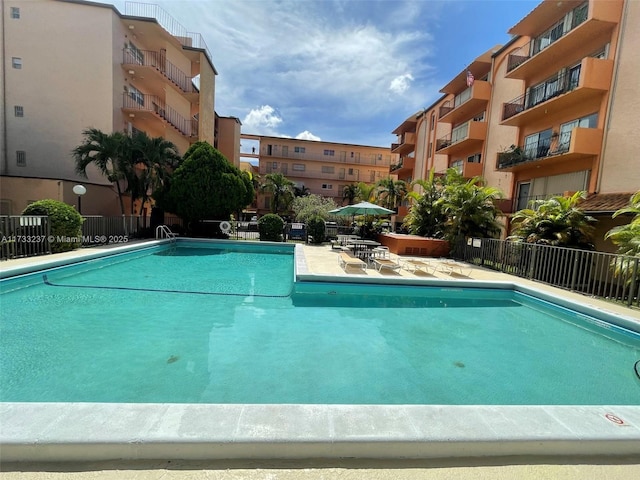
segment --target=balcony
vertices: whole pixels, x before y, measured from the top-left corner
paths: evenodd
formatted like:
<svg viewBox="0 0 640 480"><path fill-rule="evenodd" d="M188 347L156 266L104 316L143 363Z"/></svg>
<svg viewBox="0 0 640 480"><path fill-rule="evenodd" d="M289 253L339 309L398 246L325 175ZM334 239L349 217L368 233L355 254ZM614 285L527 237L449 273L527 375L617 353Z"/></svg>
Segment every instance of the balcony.
<svg viewBox="0 0 640 480"><path fill-rule="evenodd" d="M447 135L436 140L436 153L440 154L453 155L463 151L467 151L480 147L486 138L487 130L487 122L482 122L471 121L456 129L453 133Z"/></svg>
<svg viewBox="0 0 640 480"><path fill-rule="evenodd" d="M193 83L193 77L188 76L181 70L166 59L166 55L161 52L142 50L136 50L129 48L124 48L122 66L133 78L144 79L144 83L154 92L161 94L166 85L168 84L188 99L190 103L194 103L198 101L199 92Z"/></svg>
<svg viewBox="0 0 640 480"><path fill-rule="evenodd" d="M361 154L356 152L354 156L342 155L329 155L300 152L291 152L289 148L283 149L281 146L278 152L276 149L269 150L263 147L259 156L264 159L271 158L278 158L296 160L321 162L326 163L338 163L357 166L362 165L370 165L376 167L388 167L391 163L391 155L373 154Z"/></svg>
<svg viewBox="0 0 640 480"><path fill-rule="evenodd" d="M613 30L619 21L623 2L613 1L608 2L598 1L591 1L572 10L571 21L566 23L570 26L567 31L563 31L562 27L548 31L545 36L539 34L542 28L548 27L550 16L553 12L546 13L538 9L549 8L554 8L553 2L546 2L536 9L518 25L509 32L513 34L535 37L532 41L525 45L509 56L507 66L507 78L527 80L540 71L544 71L546 65L553 63L556 59L569 57L580 45L585 44L593 38Z"/></svg>
<svg viewBox="0 0 640 480"><path fill-rule="evenodd" d="M521 126L564 111L584 102L598 98L605 94L610 88L613 68L613 61L588 57L583 59L580 65L569 70L562 70L545 82L529 89L527 93L515 99L503 104L502 125Z"/></svg>
<svg viewBox="0 0 640 480"><path fill-rule="evenodd" d="M447 123L455 124L468 119L479 112L486 110L491 94L491 83L484 81L475 81L472 86L457 96L456 100L444 102L446 103L439 108L439 121ZM457 98L464 99L458 102Z"/></svg>
<svg viewBox="0 0 640 480"><path fill-rule="evenodd" d="M571 163L598 155L601 151L603 134L602 130L597 129L577 127L571 131L560 134L548 140L541 141L536 144L512 148L507 151L498 153L496 168L501 171L512 172L533 167L540 167L565 163Z"/></svg>
<svg viewBox="0 0 640 480"><path fill-rule="evenodd" d="M415 150L416 138L416 134L412 132L406 132L399 136L399 143L393 143L391 146L391 152L396 153L400 155L405 155Z"/></svg>
<svg viewBox="0 0 640 480"><path fill-rule="evenodd" d="M471 162L464 161L456 165L455 163L451 165L451 168L455 168L464 178L472 178L477 176L481 176L483 172L483 163Z"/></svg>
<svg viewBox="0 0 640 480"><path fill-rule="evenodd" d="M145 95L141 94L125 93L123 96L123 103L122 110L131 117L137 118L143 121L155 122L164 126L169 125L193 142L198 140L198 121L195 119L186 119L163 101L160 97L153 95Z"/></svg>
<svg viewBox="0 0 640 480"><path fill-rule="evenodd" d="M415 157L403 157L400 163L398 168L392 173L397 174L399 178L412 177L415 166L416 161Z"/></svg>

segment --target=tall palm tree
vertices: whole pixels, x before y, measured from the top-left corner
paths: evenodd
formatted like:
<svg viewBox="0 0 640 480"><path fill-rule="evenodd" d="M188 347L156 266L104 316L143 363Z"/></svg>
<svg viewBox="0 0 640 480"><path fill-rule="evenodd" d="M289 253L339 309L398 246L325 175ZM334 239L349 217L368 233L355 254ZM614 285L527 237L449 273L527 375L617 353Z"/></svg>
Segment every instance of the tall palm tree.
<svg viewBox="0 0 640 480"><path fill-rule="evenodd" d="M128 137L124 133L118 132L107 134L95 128L83 130L84 141L72 151L76 164L76 173L87 178L86 168L93 163L103 175L116 186L122 215L124 216L125 212L123 198L123 190L120 183L125 177L125 173L132 160L131 151L129 147Z"/></svg>
<svg viewBox="0 0 640 480"><path fill-rule="evenodd" d="M353 204L355 200L358 195L358 186L355 184L350 184L344 186L342 194L343 205L345 200L347 200L347 205Z"/></svg>
<svg viewBox="0 0 640 480"><path fill-rule="evenodd" d="M375 185L378 204L392 210L396 208L405 197L407 193L407 184L402 180L395 180L390 177L379 180Z"/></svg>
<svg viewBox="0 0 640 480"><path fill-rule="evenodd" d="M610 239L618 248L618 253L623 256L615 259L613 263L612 267L616 276L622 276L627 278L627 282L631 282L633 278L633 273L637 266L638 258L640 258L640 190L631 196L629 204L627 207L617 210L612 217L615 218L621 215L633 215L630 222L624 225L620 225L613 228L606 233L605 239Z"/></svg>
<svg viewBox="0 0 640 480"><path fill-rule="evenodd" d="M153 192L164 187L170 174L179 166L180 158L176 146L171 142L161 137L150 138L145 132L139 132L132 139L132 148L134 156L134 163L126 179L131 182L132 208L134 200L141 199L141 212L144 208L146 203L150 201Z"/></svg>
<svg viewBox="0 0 640 480"><path fill-rule="evenodd" d="M426 179L415 180L412 184L413 191L408 193L407 197L411 200L412 204L408 214L405 218L404 224L410 233L421 236L440 239L444 237L444 233L446 218L443 209L441 198L444 187L444 177L434 175L436 171L432 169Z"/></svg>
<svg viewBox="0 0 640 480"><path fill-rule="evenodd" d="M270 173L265 175L264 182L261 187L262 190L271 193L272 197L271 208L272 213L277 213L288 208L294 197L294 188L295 184L281 173Z"/></svg>
<svg viewBox="0 0 640 480"><path fill-rule="evenodd" d="M593 250L594 246L591 242L591 238L594 228L595 219L587 215L578 208L579 202L586 197L586 192L580 191L569 197L555 196L546 200L537 200L531 203L533 208L524 209L517 212L512 216L513 224L512 234L509 239L532 243Z"/></svg>

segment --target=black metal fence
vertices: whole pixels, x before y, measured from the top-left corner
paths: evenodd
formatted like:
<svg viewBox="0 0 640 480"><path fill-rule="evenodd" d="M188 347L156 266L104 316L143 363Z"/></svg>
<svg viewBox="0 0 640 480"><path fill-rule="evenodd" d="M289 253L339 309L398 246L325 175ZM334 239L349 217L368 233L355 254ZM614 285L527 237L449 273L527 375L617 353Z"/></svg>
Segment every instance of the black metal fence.
<svg viewBox="0 0 640 480"><path fill-rule="evenodd" d="M0 216L0 259L4 260L11 258L37 256L51 253L51 238L49 218L46 216Z"/></svg>
<svg viewBox="0 0 640 480"><path fill-rule="evenodd" d="M483 239L473 238L453 249L452 256L469 263L540 282L571 291L623 303L629 306L640 307L640 258L607 253L492 239Z"/></svg>

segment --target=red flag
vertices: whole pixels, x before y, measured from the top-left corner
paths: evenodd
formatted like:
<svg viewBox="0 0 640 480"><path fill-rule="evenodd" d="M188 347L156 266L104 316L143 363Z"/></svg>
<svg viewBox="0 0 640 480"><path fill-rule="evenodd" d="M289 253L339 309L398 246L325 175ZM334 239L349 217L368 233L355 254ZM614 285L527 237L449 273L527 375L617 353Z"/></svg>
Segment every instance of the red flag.
<svg viewBox="0 0 640 480"><path fill-rule="evenodd" d="M470 87L473 85L474 81L474 77L472 73L471 73L469 69L467 72L467 86Z"/></svg>

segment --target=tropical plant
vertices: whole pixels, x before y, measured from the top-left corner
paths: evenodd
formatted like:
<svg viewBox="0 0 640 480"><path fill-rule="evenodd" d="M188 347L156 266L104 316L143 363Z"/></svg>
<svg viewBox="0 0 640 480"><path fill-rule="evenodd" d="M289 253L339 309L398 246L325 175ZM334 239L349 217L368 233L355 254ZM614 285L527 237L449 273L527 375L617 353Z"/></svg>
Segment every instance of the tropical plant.
<svg viewBox="0 0 640 480"><path fill-rule="evenodd" d="M321 216L317 215L310 218L307 223L307 233L310 238L311 236L311 243L315 244L319 244L323 243L326 239L326 225L324 220Z"/></svg>
<svg viewBox="0 0 640 480"><path fill-rule="evenodd" d="M633 270L640 257L640 190L631 196L628 206L618 210L613 214L612 218L616 218L622 215L632 215L631 221L627 224L614 227L606 233L605 239L610 239L618 248L618 253L625 256L615 262L614 268L616 275L626 276L631 280Z"/></svg>
<svg viewBox="0 0 640 480"><path fill-rule="evenodd" d="M443 205L440 200L445 183L443 177L435 175L433 168L426 179L415 180L412 184L413 191L409 192L406 196L413 202L410 209L404 220L404 225L411 234L438 239L444 238L446 217ZM420 187L420 191L416 190L415 186Z"/></svg>
<svg viewBox="0 0 640 480"><path fill-rule="evenodd" d="M125 176L127 180L127 190L131 195L131 208L133 213L135 200L141 199L140 212L144 210L146 204L151 200L153 192L164 187L174 169L179 165L180 159L175 145L162 137L151 138L145 132L138 132L131 140L130 146L133 156L132 164L126 165Z"/></svg>
<svg viewBox="0 0 640 480"><path fill-rule="evenodd" d="M154 196L159 207L176 214L186 221L191 228L193 223L205 219L229 219L231 214L249 205L253 201L254 193L251 182L247 176L229 162L221 153L206 142L196 142L187 151L182 162L171 177L171 181Z"/></svg>
<svg viewBox="0 0 640 480"><path fill-rule="evenodd" d="M382 206L389 209L395 209L399 204L407 195L407 184L402 180L395 180L389 177L378 181L375 186L375 194L377 199L377 203Z"/></svg>
<svg viewBox="0 0 640 480"><path fill-rule="evenodd" d="M332 198L322 197L315 194L311 194L303 197L296 197L291 204L291 209L294 213L295 220L299 222L306 223L314 216L319 216L325 220L328 220L334 216L328 212L337 208L337 206Z"/></svg>
<svg viewBox="0 0 640 480"><path fill-rule="evenodd" d="M342 195L343 206L346 199L348 205L353 204L358 195L358 186L355 184L349 184L344 186Z"/></svg>
<svg viewBox="0 0 640 480"><path fill-rule="evenodd" d="M67 204L56 200L48 199L35 202L27 206L21 215L41 215L49 217L51 236L56 239L51 243L51 253L56 253L68 251L81 247L82 225L84 220L80 214L71 206Z"/></svg>
<svg viewBox="0 0 640 480"><path fill-rule="evenodd" d="M536 200L532 202L532 208L523 209L515 213L512 218L513 224L512 233L507 239L529 243L593 250L592 236L596 220L579 209L578 203L586 197L586 192L579 191L568 197L555 196L546 200Z"/></svg>
<svg viewBox="0 0 640 480"><path fill-rule="evenodd" d="M261 190L271 194L271 212L276 214L282 211L288 210L289 206L293 200L294 196L294 188L295 184L281 173L277 172L275 173L270 173L265 175L264 182L261 186Z"/></svg>
<svg viewBox="0 0 640 480"><path fill-rule="evenodd" d="M94 127L83 131L84 141L71 152L76 163L76 173L86 178L89 165L94 164L102 174L111 182L115 184L123 217L125 212L121 182L125 177L125 172L134 165L129 144L129 137L121 132L106 134Z"/></svg>
<svg viewBox="0 0 640 480"><path fill-rule="evenodd" d="M360 201L369 201L373 200L376 186L373 184L368 184L360 181L357 185L357 194L356 199Z"/></svg>
<svg viewBox="0 0 640 480"><path fill-rule="evenodd" d="M272 241L281 242L283 239L284 221L279 215L271 213L273 214L267 214L261 217L258 222L259 237L261 241Z"/></svg>
<svg viewBox="0 0 640 480"><path fill-rule="evenodd" d="M301 186L295 185L294 188L294 197L302 197L310 195L310 191L309 188L303 185Z"/></svg>
<svg viewBox="0 0 640 480"><path fill-rule="evenodd" d="M462 184L462 177L456 179L449 178L449 182L444 188L441 205L443 213L446 217L444 238L454 245L468 237L495 238L500 235L501 227L497 219L503 213L496 207L496 200L503 198L503 194L498 188L482 186L480 177L475 177Z"/></svg>

